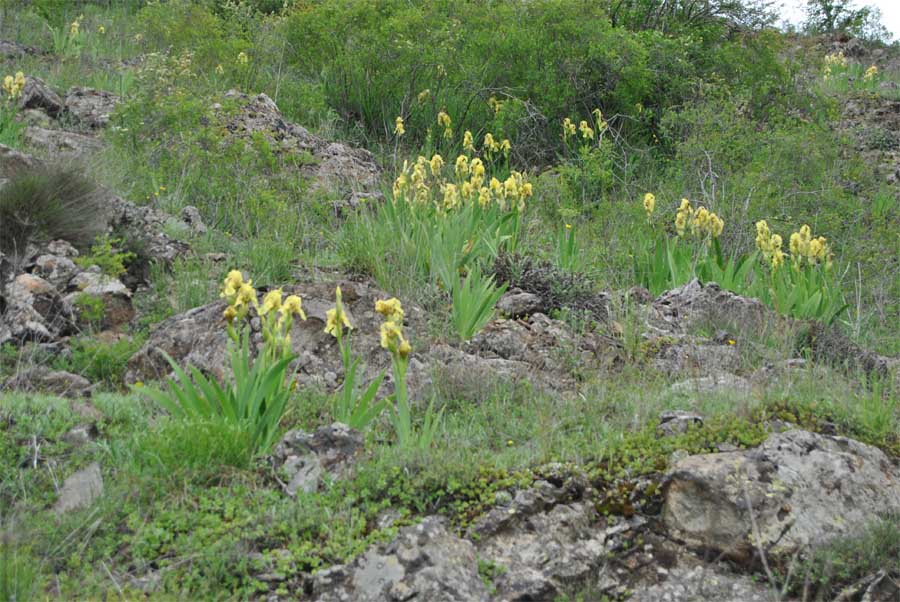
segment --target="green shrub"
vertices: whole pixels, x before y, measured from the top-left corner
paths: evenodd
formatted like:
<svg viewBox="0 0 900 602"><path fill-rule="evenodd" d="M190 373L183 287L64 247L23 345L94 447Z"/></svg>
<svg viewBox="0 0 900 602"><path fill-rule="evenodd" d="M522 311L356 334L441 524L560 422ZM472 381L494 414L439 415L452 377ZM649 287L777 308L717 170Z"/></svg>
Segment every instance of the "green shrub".
<svg viewBox="0 0 900 602"><path fill-rule="evenodd" d="M76 295L73 301L74 306L79 319L92 327L99 327L105 317L106 309L104 302L100 297L89 293L81 292Z"/></svg>
<svg viewBox="0 0 900 602"><path fill-rule="evenodd" d="M121 245L122 239L111 238L107 233L98 237L88 253L76 258L75 262L81 267L86 268L96 264L105 275L116 278L127 272L126 263L135 258L135 254L127 251L121 251L113 245Z"/></svg>
<svg viewBox="0 0 900 602"><path fill-rule="evenodd" d="M81 248L87 248L105 228L103 193L95 183L83 174L83 169L73 166L43 166L17 172L0 190L0 221L3 225L4 234L0 239L0 251L16 257L23 253L29 243L44 240L63 239Z"/></svg>

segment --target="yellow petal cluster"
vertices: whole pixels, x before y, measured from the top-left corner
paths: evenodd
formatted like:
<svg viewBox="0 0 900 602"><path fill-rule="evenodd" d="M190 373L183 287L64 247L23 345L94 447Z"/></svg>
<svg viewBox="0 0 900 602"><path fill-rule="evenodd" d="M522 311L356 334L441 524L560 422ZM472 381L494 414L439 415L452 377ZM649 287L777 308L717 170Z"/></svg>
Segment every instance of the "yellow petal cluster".
<svg viewBox="0 0 900 602"><path fill-rule="evenodd" d="M756 223L756 229L757 233L756 240L756 245L762 254L764 260L771 265L772 269L777 269L784 263L784 253L782 249L783 242L781 236L777 234L773 234L765 220L761 220Z"/></svg>
<svg viewBox="0 0 900 602"><path fill-rule="evenodd" d="M249 63L249 58L247 54L242 50L237 56L236 61L238 65L245 66Z"/></svg>
<svg viewBox="0 0 900 602"><path fill-rule="evenodd" d="M816 265L823 262L827 265L830 265L832 255L826 238L821 236L817 237L813 236L810 226L804 225L797 231L792 233L789 239L789 247L791 254L792 263L795 268L799 268L805 260L808 265Z"/></svg>
<svg viewBox="0 0 900 602"><path fill-rule="evenodd" d="M282 300L283 292L281 288L270 291L266 294L263 300L263 304L259 307L258 312L261 317L272 311L279 311L282 307Z"/></svg>
<svg viewBox="0 0 900 602"><path fill-rule="evenodd" d="M8 99L12 100L18 97L25 85L25 77L23 72L19 71L14 76L10 75L5 76L3 80L2 89L7 94Z"/></svg>
<svg viewBox="0 0 900 602"><path fill-rule="evenodd" d="M463 146L464 150L470 153L475 153L474 139L470 130L465 130L463 138Z"/></svg>
<svg viewBox="0 0 900 602"><path fill-rule="evenodd" d="M688 199L683 198L677 212L674 224L678 236L684 236L689 226L691 235L699 237L711 237L716 238L721 235L724 229L724 221L716 213L708 211L705 207L699 206L695 208Z"/></svg>
<svg viewBox="0 0 900 602"><path fill-rule="evenodd" d="M864 72L863 79L868 82L872 80L878 73L878 68L873 64Z"/></svg>
<svg viewBox="0 0 900 602"><path fill-rule="evenodd" d="M644 208L647 215L648 219L651 217L655 209L655 195L649 192L644 195L643 204Z"/></svg>
<svg viewBox="0 0 900 602"><path fill-rule="evenodd" d="M594 129L590 126L586 120L582 120L579 124L579 131L581 132L583 139L588 140L594 140Z"/></svg>
<svg viewBox="0 0 900 602"><path fill-rule="evenodd" d="M443 137L449 139L453 137L452 129L451 125L452 121L448 113L442 110L438 114L437 121L439 126L444 127Z"/></svg>
<svg viewBox="0 0 900 602"><path fill-rule="evenodd" d="M502 211L513 210L524 211L526 200L533 196L533 186L523 173L513 170L503 182L493 176L486 187L487 167L480 157L470 157L464 154L458 155L453 164L453 175L448 177L444 172L445 163L443 158L436 154L429 160L421 155L412 166L407 161L393 183L393 194L394 202L402 199L411 204L426 206L431 204L443 215L463 205L468 206L477 201L482 208L495 204ZM504 140L497 148L509 148L508 141Z"/></svg>
<svg viewBox="0 0 900 602"><path fill-rule="evenodd" d="M377 300L375 306L375 311L383 316L389 321L402 322L405 314L400 301L396 298L392 298L385 300Z"/></svg>
<svg viewBox="0 0 900 602"><path fill-rule="evenodd" d="M404 121L402 116L396 116L395 123L394 134L398 136L402 136L405 132Z"/></svg>
<svg viewBox="0 0 900 602"><path fill-rule="evenodd" d="M349 329L353 328L344 310L342 302L342 294L339 285L335 292L335 307L326 311L326 324L324 332L330 334L336 338L340 338L344 328Z"/></svg>
<svg viewBox="0 0 900 602"><path fill-rule="evenodd" d="M829 54L825 56L825 65L831 67L845 67L848 65L848 61L842 51L837 51L839 52Z"/></svg>
<svg viewBox="0 0 900 602"><path fill-rule="evenodd" d="M411 350L409 342L404 338L402 329L404 313L400 301L395 298L385 300L376 300L375 307L376 312L384 316L385 320L380 326L380 340L381 346L395 356L405 359Z"/></svg>
<svg viewBox="0 0 900 602"><path fill-rule="evenodd" d="M574 123L570 118L566 117L563 121L562 127L563 131L563 139L566 140L571 137L575 135L576 131L576 127Z"/></svg>
<svg viewBox="0 0 900 602"><path fill-rule="evenodd" d="M304 311L302 308L302 299L296 295L289 295L284 301L279 311L282 316L287 316L298 315L304 321L307 319Z"/></svg>

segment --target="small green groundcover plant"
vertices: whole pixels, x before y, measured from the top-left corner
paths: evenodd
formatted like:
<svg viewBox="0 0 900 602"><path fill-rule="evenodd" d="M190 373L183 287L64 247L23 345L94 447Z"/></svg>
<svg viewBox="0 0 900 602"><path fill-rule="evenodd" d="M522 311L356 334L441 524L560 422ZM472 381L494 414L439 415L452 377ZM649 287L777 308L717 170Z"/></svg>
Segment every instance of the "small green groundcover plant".
<svg viewBox="0 0 900 602"><path fill-rule="evenodd" d="M272 290L264 296L261 304L251 280L244 280L240 271L232 270L226 277L220 294L228 303L224 313L229 341L231 382L223 385L192 367L184 371L170 356L165 355L176 377L168 379L166 392L142 386L135 386L176 418L210 420L220 420L238 427L249 436L252 447L257 453L265 453L271 448L279 432L279 424L294 387L293 375L289 374L289 365L298 357L292 352L290 332L296 316L305 321L301 298L293 294L284 298L282 289ZM361 393L356 386L361 360L353 357L350 345L350 333L353 329L343 305L339 286L335 292L335 306L327 312L325 332L336 338L344 367L344 382L340 391L335 394L332 406L335 418L357 429L364 429L387 408L400 446L405 449L423 449L431 446L442 414L429 405L420 428L414 426L406 382L406 374L411 346L403 333L403 309L399 299L377 300L374 310L385 317L380 329L381 346L391 354L395 393L380 400L375 400L386 373L382 371ZM257 355L251 354L249 321L252 311L262 324L263 348Z"/></svg>

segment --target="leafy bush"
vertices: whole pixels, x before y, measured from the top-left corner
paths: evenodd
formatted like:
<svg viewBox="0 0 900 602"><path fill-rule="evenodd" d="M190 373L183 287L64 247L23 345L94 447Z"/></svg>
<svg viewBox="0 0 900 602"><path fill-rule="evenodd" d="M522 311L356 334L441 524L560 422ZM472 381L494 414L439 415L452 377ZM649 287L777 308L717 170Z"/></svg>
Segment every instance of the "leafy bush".
<svg viewBox="0 0 900 602"><path fill-rule="evenodd" d="M105 316L106 308L102 298L96 295L84 292L80 292L74 297L73 302L78 318L92 328L99 328Z"/></svg>
<svg viewBox="0 0 900 602"><path fill-rule="evenodd" d="M544 304L541 311L548 313L553 310L566 309L582 314L587 314L592 320L603 321L608 317L605 298L595 292L593 283L582 275L562 270L549 263L537 261L531 257L515 254L500 254L492 265L492 272L498 282L507 283L510 288L516 288L535 294L541 298Z"/></svg>
<svg viewBox="0 0 900 602"><path fill-rule="evenodd" d="M76 166L42 166L16 172L0 190L0 221L3 225L4 234L0 239L0 251L16 257L23 253L29 243L41 240L63 239L83 249L91 244L106 227L103 202L104 196L100 188Z"/></svg>

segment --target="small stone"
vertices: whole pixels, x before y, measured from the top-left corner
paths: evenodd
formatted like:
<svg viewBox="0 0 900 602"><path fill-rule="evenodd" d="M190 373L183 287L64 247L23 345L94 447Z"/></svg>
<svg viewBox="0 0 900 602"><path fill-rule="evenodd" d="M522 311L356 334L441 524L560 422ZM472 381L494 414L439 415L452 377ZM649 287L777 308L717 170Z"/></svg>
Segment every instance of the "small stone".
<svg viewBox="0 0 900 602"><path fill-rule="evenodd" d="M79 446L90 442L96 434L96 428L91 425L78 425L69 430L62 436L62 440L74 446Z"/></svg>
<svg viewBox="0 0 900 602"><path fill-rule="evenodd" d="M505 315L512 318L524 317L540 311L543 306L543 301L538 295L531 293L518 291L520 292L508 292L497 302L497 309Z"/></svg>
<svg viewBox="0 0 900 602"><path fill-rule="evenodd" d="M93 463L85 468L69 476L65 481L59 495L59 499L54 506L54 510L58 515L90 506L103 492L103 483L101 471L99 464Z"/></svg>
<svg viewBox="0 0 900 602"><path fill-rule="evenodd" d="M186 206L182 209L181 218L190 228L191 232L195 235L200 235L205 234L207 230L199 211L195 206Z"/></svg>
<svg viewBox="0 0 900 602"><path fill-rule="evenodd" d="M661 413L659 417L660 424L657 428L657 432L662 436L671 436L686 433L689 429L698 427L703 425L703 417L694 413L676 410Z"/></svg>

